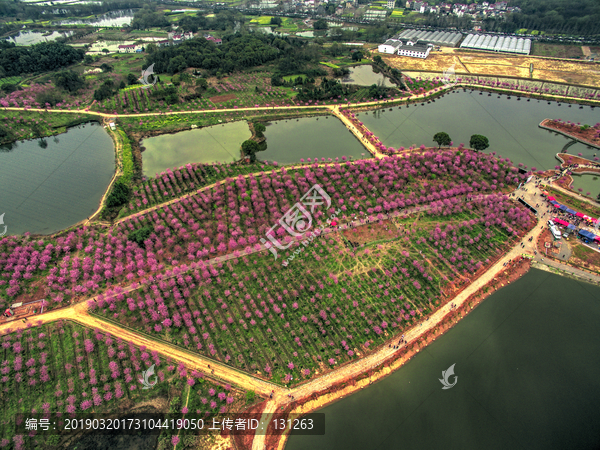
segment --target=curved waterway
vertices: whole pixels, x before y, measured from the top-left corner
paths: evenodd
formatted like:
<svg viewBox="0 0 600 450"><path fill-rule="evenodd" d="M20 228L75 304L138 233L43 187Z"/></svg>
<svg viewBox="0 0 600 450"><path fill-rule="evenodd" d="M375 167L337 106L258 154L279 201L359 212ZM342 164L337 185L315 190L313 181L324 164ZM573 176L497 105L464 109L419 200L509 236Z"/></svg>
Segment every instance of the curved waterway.
<svg viewBox="0 0 600 450"><path fill-rule="evenodd" d="M489 138L490 146L485 152L495 152L503 157L508 157L515 163L520 163L539 169L551 169L559 163L554 157L572 140L538 127L539 123L546 118L569 120L576 123L593 125L599 121L599 109L585 106L561 104L524 98L517 100L516 96L511 96L492 94L459 90L445 95L431 103L420 104L382 109L359 113L358 117L384 144L395 148L425 145L434 147L433 137L435 133L443 131L449 134L455 145L463 143L468 147L471 134L482 134ZM568 147L568 152L576 155L580 153L589 158L599 151L580 143Z"/></svg>
<svg viewBox="0 0 600 450"><path fill-rule="evenodd" d="M0 147L0 215L4 214L4 223L7 228L7 234L22 234L26 232L37 234L50 234L66 228L84 220L96 211L114 173L115 167L114 147L112 139L97 121L71 128L65 133L52 137L15 143L11 145ZM4 230L0 224L0 233Z"/></svg>
<svg viewBox="0 0 600 450"><path fill-rule="evenodd" d="M404 366L386 378L317 412L325 413L326 431L325 436L291 436L285 450L384 450L391 449L422 450L541 449L597 449L600 445L600 385L598 378L600 367L600 287L577 281L532 268L524 277L493 294L449 331L420 352ZM455 386L445 390L438 379L453 363L457 378Z"/></svg>

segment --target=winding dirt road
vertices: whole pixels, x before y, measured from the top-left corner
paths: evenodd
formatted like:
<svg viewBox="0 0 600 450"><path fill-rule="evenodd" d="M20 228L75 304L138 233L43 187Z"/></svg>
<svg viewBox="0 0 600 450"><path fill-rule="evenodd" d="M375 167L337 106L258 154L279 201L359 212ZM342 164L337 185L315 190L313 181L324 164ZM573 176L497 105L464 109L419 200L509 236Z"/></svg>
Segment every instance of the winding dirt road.
<svg viewBox="0 0 600 450"><path fill-rule="evenodd" d="M357 376L378 365L393 355L394 351L385 344L366 356L291 389L287 389L221 363L211 360L149 337L144 334L89 314L87 304L92 298L75 305L41 314L30 319L35 323L46 323L63 319L70 320L92 328L97 328L140 346L144 346L185 365L214 377L266 396L273 392L273 399L268 401L264 411L265 417L290 401L288 393L299 399L328 388L348 378ZM74 113L84 113L105 118L126 117L141 117L180 114L190 114L219 112L304 109L309 110L327 109L344 123L377 159L383 157L373 144L367 141L348 119L340 113L339 107L362 107L386 105L391 101L374 101L360 104L262 107L229 109L180 111L138 114L111 114L82 110L63 110L8 107L4 110L25 110L41 112ZM519 243L493 265L481 276L462 291L452 302L458 306L465 302L469 296L486 284L502 270L504 263L521 255L525 251ZM451 309L451 305L447 303L425 321L409 330L405 334L405 338L409 343L419 338L422 334L435 327ZM4 333L19 326L24 326L24 322L15 321L0 325L0 333ZM265 435L256 435L253 442L253 450L264 450ZM534 243L542 229L537 225L524 239L526 243L532 235ZM410 101L424 98L422 93L401 100ZM477 85L463 84L462 87L481 88ZM224 260L234 256L228 255L212 261ZM389 340L395 344L399 337ZM496 91L513 91L495 88Z"/></svg>

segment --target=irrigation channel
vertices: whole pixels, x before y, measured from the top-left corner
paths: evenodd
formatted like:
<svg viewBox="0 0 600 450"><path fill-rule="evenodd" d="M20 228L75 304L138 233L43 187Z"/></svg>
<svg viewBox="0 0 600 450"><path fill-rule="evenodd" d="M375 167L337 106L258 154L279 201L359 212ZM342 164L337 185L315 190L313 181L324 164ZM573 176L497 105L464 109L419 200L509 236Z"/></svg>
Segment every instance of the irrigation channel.
<svg viewBox="0 0 600 450"><path fill-rule="evenodd" d="M441 449L477 450L482 449L596 449L600 444L600 424L597 413L600 403L600 384L596 382L600 364L600 287L566 278L533 268L524 277L493 294L448 332L429 345L400 369L381 381L318 411L325 414L326 432L324 436L290 436L285 450ZM445 390L439 380L452 363L457 377L455 386Z"/></svg>

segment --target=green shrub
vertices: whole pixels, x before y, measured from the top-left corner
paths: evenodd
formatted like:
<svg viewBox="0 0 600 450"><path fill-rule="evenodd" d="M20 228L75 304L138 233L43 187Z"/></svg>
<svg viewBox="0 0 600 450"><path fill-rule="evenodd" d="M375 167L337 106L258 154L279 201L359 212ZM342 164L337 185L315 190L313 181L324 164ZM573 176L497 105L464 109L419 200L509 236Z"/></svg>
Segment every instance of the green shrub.
<svg viewBox="0 0 600 450"><path fill-rule="evenodd" d="M107 198L106 203L107 207L111 208L121 206L128 202L131 191L129 187L126 183L119 179L114 185L112 191Z"/></svg>
<svg viewBox="0 0 600 450"><path fill-rule="evenodd" d="M137 243L140 247L145 247L144 242L146 240L150 237L150 234L155 230L150 226L146 226L142 228L133 231L128 234L128 240Z"/></svg>
<svg viewBox="0 0 600 450"><path fill-rule="evenodd" d="M122 141L122 154L123 174L121 178L125 183L129 183L133 177L134 173L134 165L132 149L131 144L127 136L123 131L119 131Z"/></svg>

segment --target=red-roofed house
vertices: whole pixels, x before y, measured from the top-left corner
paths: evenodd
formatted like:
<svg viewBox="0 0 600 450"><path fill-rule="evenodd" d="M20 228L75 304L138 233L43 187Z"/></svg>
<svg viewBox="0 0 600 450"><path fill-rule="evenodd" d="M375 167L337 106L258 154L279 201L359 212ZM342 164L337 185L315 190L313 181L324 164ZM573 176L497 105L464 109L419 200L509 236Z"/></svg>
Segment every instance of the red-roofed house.
<svg viewBox="0 0 600 450"><path fill-rule="evenodd" d="M118 46L118 52L121 53L131 53L136 52L136 50L138 46L134 44L126 45L123 44Z"/></svg>
<svg viewBox="0 0 600 450"><path fill-rule="evenodd" d="M216 44L216 45L220 45L222 44L222 40L221 38L217 38L210 36L206 38L206 39Z"/></svg>

